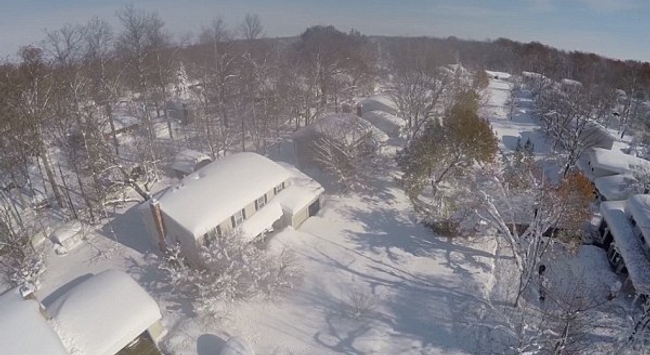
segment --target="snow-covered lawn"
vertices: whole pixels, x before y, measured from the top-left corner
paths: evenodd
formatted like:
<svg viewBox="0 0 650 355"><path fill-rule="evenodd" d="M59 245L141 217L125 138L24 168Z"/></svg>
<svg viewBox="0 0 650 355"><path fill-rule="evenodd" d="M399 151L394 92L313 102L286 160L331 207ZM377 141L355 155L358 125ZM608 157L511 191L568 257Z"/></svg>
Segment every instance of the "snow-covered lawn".
<svg viewBox="0 0 650 355"><path fill-rule="evenodd" d="M238 335L249 341L259 354L282 353L307 354L474 354L473 343L466 338L465 325L461 321L467 309L484 297L493 264L493 245L489 242L477 244L439 239L415 221L408 201L401 190L394 186L391 177L386 177L375 195L328 196L321 212L308 220L297 230L286 230L275 236L270 247L288 246L299 253L304 282L284 299L233 306L226 318L210 324L197 320L182 327L188 333L172 335L167 345L179 354L196 354L195 347L202 344L187 342L187 338L198 339L206 333L222 337ZM373 304L369 310L357 314L353 299Z"/></svg>

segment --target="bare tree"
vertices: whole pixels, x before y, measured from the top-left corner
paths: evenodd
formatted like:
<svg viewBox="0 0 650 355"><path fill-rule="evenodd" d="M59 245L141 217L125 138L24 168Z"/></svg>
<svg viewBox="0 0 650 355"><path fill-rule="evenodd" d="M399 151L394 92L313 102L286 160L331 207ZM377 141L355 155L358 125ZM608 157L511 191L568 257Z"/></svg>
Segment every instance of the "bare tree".
<svg viewBox="0 0 650 355"><path fill-rule="evenodd" d="M373 166L377 161L379 145L375 139L374 132L368 127L358 122L353 117L352 121L343 120L337 121L331 124L323 125L318 138L314 141L315 159L324 170L333 176L344 189L364 188L370 183L368 174L374 170Z"/></svg>
<svg viewBox="0 0 650 355"><path fill-rule="evenodd" d="M252 41L260 38L263 34L264 29L260 19L256 14L247 13L244 18L243 22L240 26L240 31L244 39L248 41Z"/></svg>
<svg viewBox="0 0 650 355"><path fill-rule="evenodd" d="M54 85L50 71L45 60L43 50L35 47L23 47L20 51L21 62L16 70L12 72L7 84L11 85L13 96L4 99L20 117L22 122L22 129L26 136L22 136L23 139L32 140L26 148L30 151L28 153L39 157L46 174L49 184L59 206L64 206L63 198L51 163L47 134L45 127L47 119L53 111L52 100L54 93Z"/></svg>
<svg viewBox="0 0 650 355"><path fill-rule="evenodd" d="M154 127L151 115L153 109L159 109L159 102L154 95L154 77L159 74L156 70L157 59L160 50L165 48L167 35L163 31L164 23L157 13L140 10L130 4L116 14L123 27L116 43L117 50L129 70L130 86L134 92L139 93L139 100L142 106L142 113L147 135L146 140L146 151L148 155L145 164L153 166L152 173L156 173L156 162L158 158L158 153L154 146L155 136Z"/></svg>
<svg viewBox="0 0 650 355"><path fill-rule="evenodd" d="M449 73L441 69L436 50L426 43L419 43L416 39L399 46L393 48L391 59L391 71L392 77L389 94L395 103L401 116L405 119L408 132L407 136L410 139L416 136L421 128L430 120L438 116L438 106L451 81Z"/></svg>

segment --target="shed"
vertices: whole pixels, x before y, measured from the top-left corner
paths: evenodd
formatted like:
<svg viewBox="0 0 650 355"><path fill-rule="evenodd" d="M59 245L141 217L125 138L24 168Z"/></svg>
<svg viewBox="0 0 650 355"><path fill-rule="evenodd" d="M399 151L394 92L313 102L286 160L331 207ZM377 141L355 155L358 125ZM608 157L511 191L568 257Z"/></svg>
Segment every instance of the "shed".
<svg viewBox="0 0 650 355"><path fill-rule="evenodd" d="M158 306L151 296L126 273L114 270L108 270L97 274L70 289L55 300L47 308L47 312L55 328L63 340L71 355L113 355L135 340L142 336L147 336L156 343L164 334L160 321L162 317Z"/></svg>
<svg viewBox="0 0 650 355"><path fill-rule="evenodd" d="M0 341L1 353L5 355L69 355L57 334L47 321L41 312L41 307L38 301L31 299L24 299L17 287L1 295L0 296Z"/></svg>

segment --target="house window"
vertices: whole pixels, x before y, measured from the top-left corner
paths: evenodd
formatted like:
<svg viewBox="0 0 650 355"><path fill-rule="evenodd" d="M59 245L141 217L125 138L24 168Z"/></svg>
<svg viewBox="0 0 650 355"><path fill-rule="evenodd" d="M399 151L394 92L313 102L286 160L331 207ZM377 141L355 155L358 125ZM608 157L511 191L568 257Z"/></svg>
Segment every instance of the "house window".
<svg viewBox="0 0 650 355"><path fill-rule="evenodd" d="M280 192L285 188L285 183L283 182L275 187L274 188L274 195L276 195Z"/></svg>
<svg viewBox="0 0 650 355"><path fill-rule="evenodd" d="M209 246L216 240L218 236L221 236L221 230L220 226L217 226L216 228L210 231L203 236L203 242L205 246Z"/></svg>
<svg viewBox="0 0 650 355"><path fill-rule="evenodd" d="M243 209L235 213L231 218L231 220L233 227L234 228L242 224L245 218L245 210Z"/></svg>
<svg viewBox="0 0 650 355"><path fill-rule="evenodd" d="M634 218L632 217L634 216L630 216L629 219L630 222L633 227L636 226L636 222Z"/></svg>
<svg viewBox="0 0 650 355"><path fill-rule="evenodd" d="M262 196L255 201L255 205L256 211L264 207L267 202L267 199L266 194Z"/></svg>

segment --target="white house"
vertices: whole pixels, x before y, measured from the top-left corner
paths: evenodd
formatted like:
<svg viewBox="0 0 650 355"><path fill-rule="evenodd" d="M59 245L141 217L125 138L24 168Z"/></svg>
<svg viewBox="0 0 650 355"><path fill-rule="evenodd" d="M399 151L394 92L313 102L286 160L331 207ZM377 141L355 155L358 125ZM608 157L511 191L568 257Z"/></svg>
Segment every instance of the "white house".
<svg viewBox="0 0 650 355"><path fill-rule="evenodd" d="M129 276L122 271L108 270L92 276L71 288L58 297L46 308L34 298L32 293L21 292L24 288L11 290L0 296L0 354L8 355L114 355L129 345L138 341L142 349L149 347L155 355L156 343L165 335L160 321L162 317L157 303Z"/></svg>
<svg viewBox="0 0 650 355"><path fill-rule="evenodd" d="M323 191L320 185L295 169L289 169L258 154L252 153L240 153L230 155L209 164L182 179L177 185L164 190L147 203L142 204L139 208L144 223L154 243L162 248L171 243L180 243L184 254L191 258L198 258L201 245L208 242L212 236L234 230L238 231L245 240L252 241L272 230L287 226L298 227L305 219L317 213L320 207L320 197Z"/></svg>
<svg viewBox="0 0 650 355"><path fill-rule="evenodd" d="M650 249L647 244L650 237L650 195L635 195L627 201L610 201L601 203L601 211L603 219L599 228L601 236L600 242L607 251L608 258L616 272L627 275L626 284L631 284L644 308L650 308L650 303L647 298L650 294Z"/></svg>

